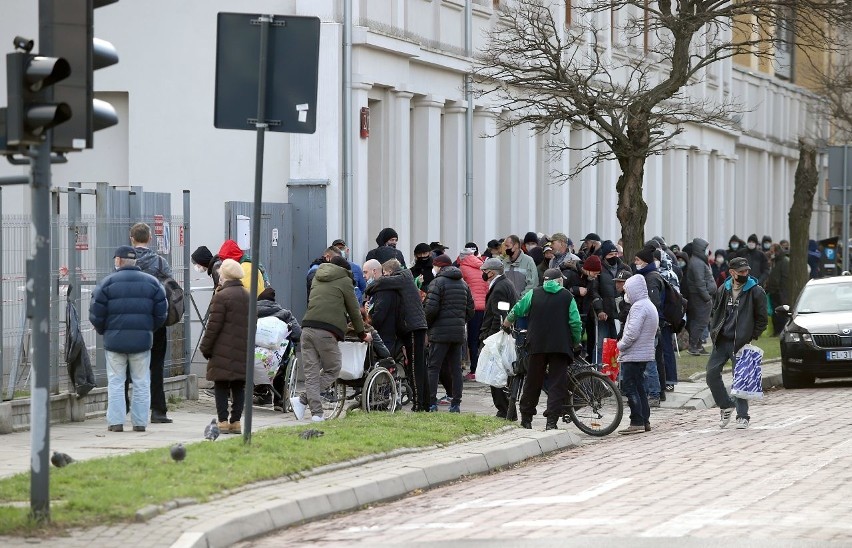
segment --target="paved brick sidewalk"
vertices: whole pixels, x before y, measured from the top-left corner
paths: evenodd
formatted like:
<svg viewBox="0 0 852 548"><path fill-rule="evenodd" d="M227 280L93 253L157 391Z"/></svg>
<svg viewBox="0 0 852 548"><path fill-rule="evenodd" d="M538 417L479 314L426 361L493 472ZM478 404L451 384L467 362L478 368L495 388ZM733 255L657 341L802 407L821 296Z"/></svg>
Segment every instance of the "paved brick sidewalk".
<svg viewBox="0 0 852 548"><path fill-rule="evenodd" d="M129 523L72 532L70 537L61 540L67 546L113 546L125 543L141 546L162 546L177 542L176 546L222 546L287 525L333 512L354 509L366 503L401 496L415 489L432 487L467 475L480 473L578 444L582 439L573 426L567 431L543 433L544 419L538 414L532 431L512 430L493 437L368 463L351 463L337 471L320 474L284 485L285 481L257 485L204 504L177 505L143 523ZM151 426L146 433L107 433L105 421L97 420L51 426L51 449L65 452L80 460L103 457L156 448L166 449L174 443L200 440L203 429L214 414L212 399L203 392L199 401L182 403L169 413L176 421L172 424ZM22 432L3 436L0 448L0 477L29 471L30 433ZM692 409L712 406L712 398L703 382L681 382L656 414L679 408ZM466 383L462 411L483 414L494 412L488 387L475 383ZM293 417L262 408L254 408L254 429L297 423ZM21 546L32 544L25 538L0 538L0 545ZM765 383L772 386L781 382L770 363L766 368Z"/></svg>

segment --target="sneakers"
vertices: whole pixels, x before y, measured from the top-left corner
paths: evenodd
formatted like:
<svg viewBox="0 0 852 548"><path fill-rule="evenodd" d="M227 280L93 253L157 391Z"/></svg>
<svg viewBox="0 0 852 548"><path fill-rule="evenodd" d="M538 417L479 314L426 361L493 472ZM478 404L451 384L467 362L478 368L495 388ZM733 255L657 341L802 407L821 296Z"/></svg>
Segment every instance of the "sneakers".
<svg viewBox="0 0 852 548"><path fill-rule="evenodd" d="M291 405L294 414L297 420L304 420L305 412L307 407L306 403L303 403L300 396L291 400Z"/></svg>
<svg viewBox="0 0 852 548"><path fill-rule="evenodd" d="M736 420L736 426L734 426L738 429L747 429L749 426L749 419L740 417L739 416Z"/></svg>
<svg viewBox="0 0 852 548"><path fill-rule="evenodd" d="M631 425L626 428L619 431L619 434L624 435L630 435L635 434L642 433L646 432L646 425ZM650 429L650 425L648 425L648 429Z"/></svg>
<svg viewBox="0 0 852 548"><path fill-rule="evenodd" d="M452 413L460 413L460 406L458 405L451 405L449 409L449 412Z"/></svg>
<svg viewBox="0 0 852 548"><path fill-rule="evenodd" d="M720 409L720 417L719 428L725 428L730 421L733 410L733 408Z"/></svg>
<svg viewBox="0 0 852 548"><path fill-rule="evenodd" d="M123 424L117 424L115 425L109 425L108 427L108 431L113 432L123 432Z"/></svg>
<svg viewBox="0 0 852 548"><path fill-rule="evenodd" d="M644 431L647 432L651 431L651 427L650 423L646 423L645 425L644 423Z"/></svg>
<svg viewBox="0 0 852 548"><path fill-rule="evenodd" d="M675 388L674 384L666 384L665 389L665 391L669 392L673 392Z"/></svg>
<svg viewBox="0 0 852 548"><path fill-rule="evenodd" d="M241 429L241 425L240 421L234 421L236 422L231 422L229 428L229 432L232 434L240 434L242 433Z"/></svg>
<svg viewBox="0 0 852 548"><path fill-rule="evenodd" d="M653 397L649 397L648 399L649 407L655 408L659 408L660 406L660 401L661 401L659 397L655 398Z"/></svg>
<svg viewBox="0 0 852 548"><path fill-rule="evenodd" d="M133 431L136 432L145 432L146 430L146 426L133 426Z"/></svg>
<svg viewBox="0 0 852 548"><path fill-rule="evenodd" d="M469 373L465 375L464 380L467 381L475 381L476 379L475 373Z"/></svg>
<svg viewBox="0 0 852 548"><path fill-rule="evenodd" d="M320 415L314 415L311 417L311 421L314 422L324 422L325 420L324 416Z"/></svg>
<svg viewBox="0 0 852 548"><path fill-rule="evenodd" d="M448 395L446 395L439 400L438 399L437 405L446 406L450 406L451 404L451 400L452 398Z"/></svg>

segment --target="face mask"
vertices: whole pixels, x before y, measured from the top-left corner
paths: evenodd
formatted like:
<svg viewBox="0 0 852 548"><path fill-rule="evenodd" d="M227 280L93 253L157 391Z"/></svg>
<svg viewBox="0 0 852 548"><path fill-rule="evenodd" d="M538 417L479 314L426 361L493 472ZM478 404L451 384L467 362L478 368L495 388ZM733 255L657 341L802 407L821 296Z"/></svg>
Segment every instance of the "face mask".
<svg viewBox="0 0 852 548"><path fill-rule="evenodd" d="M679 267L683 269L684 268L686 267L686 263L683 261L678 261L678 263Z"/></svg>
<svg viewBox="0 0 852 548"><path fill-rule="evenodd" d="M771 245L770 243L763 243L762 246L764 250L768 251Z"/></svg>
<svg viewBox="0 0 852 548"><path fill-rule="evenodd" d="M750 250L754 250L756 247L756 243L752 242L748 242L747 245L748 249Z"/></svg>
<svg viewBox="0 0 852 548"><path fill-rule="evenodd" d="M739 247L739 243L737 242L730 242L729 245L731 250L737 250Z"/></svg>
<svg viewBox="0 0 852 548"><path fill-rule="evenodd" d="M437 276L440 271L440 268L438 267L433 267L432 270L433 275L436 276Z"/></svg>
<svg viewBox="0 0 852 548"><path fill-rule="evenodd" d="M607 257L606 261L610 266L614 266L619 262L619 258L616 256L608 258Z"/></svg>
<svg viewBox="0 0 852 548"><path fill-rule="evenodd" d="M631 304L631 301L629 297L627 292L625 290L624 297L624 302L628 304Z"/></svg>
<svg viewBox="0 0 852 548"><path fill-rule="evenodd" d="M429 263L431 258L427 257L422 257L420 258L416 258L415 261L417 264L424 265Z"/></svg>
<svg viewBox="0 0 852 548"><path fill-rule="evenodd" d="M487 272L483 272L481 276L482 276L483 281L489 282L489 277Z"/></svg>
<svg viewBox="0 0 852 548"><path fill-rule="evenodd" d="M747 274L745 275L736 275L735 278L738 284L745 284L748 280L749 276Z"/></svg>
<svg viewBox="0 0 852 548"><path fill-rule="evenodd" d="M193 267L195 271L199 273L203 273L206 272L207 269L203 266L199 264L194 264Z"/></svg>
<svg viewBox="0 0 852 548"><path fill-rule="evenodd" d="M655 260L654 262L657 269L661 268L660 267L660 261Z"/></svg>
<svg viewBox="0 0 852 548"><path fill-rule="evenodd" d="M722 257L717 256L715 259L715 261L718 266L722 266L724 263L725 259Z"/></svg>
<svg viewBox="0 0 852 548"><path fill-rule="evenodd" d="M646 266L648 264L641 261L637 261L633 263L635 264L634 265L638 271L639 270L640 270Z"/></svg>

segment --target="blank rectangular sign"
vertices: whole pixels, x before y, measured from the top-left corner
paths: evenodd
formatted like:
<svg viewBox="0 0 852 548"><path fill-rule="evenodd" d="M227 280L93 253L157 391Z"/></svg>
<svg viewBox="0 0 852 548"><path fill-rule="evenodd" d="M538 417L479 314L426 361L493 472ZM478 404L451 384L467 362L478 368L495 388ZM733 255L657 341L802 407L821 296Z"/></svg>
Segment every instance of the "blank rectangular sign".
<svg viewBox="0 0 852 548"><path fill-rule="evenodd" d="M316 127L318 66L319 56L320 19L315 17L285 16L274 15L268 34L268 64L266 94L266 119L269 131L313 134ZM260 14L220 13L217 22L216 79L214 127L222 129L256 130L255 121L257 116L260 54Z"/></svg>

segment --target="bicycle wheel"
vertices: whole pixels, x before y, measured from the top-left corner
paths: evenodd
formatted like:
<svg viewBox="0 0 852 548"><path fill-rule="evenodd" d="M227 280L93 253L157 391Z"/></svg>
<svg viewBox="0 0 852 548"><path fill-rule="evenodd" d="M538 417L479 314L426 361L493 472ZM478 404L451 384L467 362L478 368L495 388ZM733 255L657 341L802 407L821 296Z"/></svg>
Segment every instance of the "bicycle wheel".
<svg viewBox="0 0 852 548"><path fill-rule="evenodd" d="M292 407L291 402L293 398L298 397L297 386L298 381L299 363L295 354L293 354L286 372L286 384L285 388L286 400L284 407L284 413L292 412Z"/></svg>
<svg viewBox="0 0 852 548"><path fill-rule="evenodd" d="M322 397L323 409L323 415L326 420L331 419L338 418L341 414L346 404L346 385L339 380L336 380L334 384L330 387L329 391L332 396L331 398Z"/></svg>
<svg viewBox="0 0 852 548"><path fill-rule="evenodd" d="M593 371L581 371L575 375L569 374L575 380L569 399L567 411L571 421L584 433L594 436L604 436L610 434L617 428L621 421L623 413L623 404L620 392L614 382L603 374Z"/></svg>
<svg viewBox="0 0 852 548"><path fill-rule="evenodd" d="M383 367L377 367L370 372L364 382L364 389L362 395L362 409L366 412L380 411L393 413L397 409L398 401L397 384L391 373Z"/></svg>

